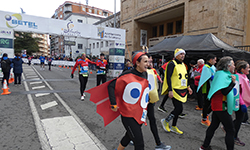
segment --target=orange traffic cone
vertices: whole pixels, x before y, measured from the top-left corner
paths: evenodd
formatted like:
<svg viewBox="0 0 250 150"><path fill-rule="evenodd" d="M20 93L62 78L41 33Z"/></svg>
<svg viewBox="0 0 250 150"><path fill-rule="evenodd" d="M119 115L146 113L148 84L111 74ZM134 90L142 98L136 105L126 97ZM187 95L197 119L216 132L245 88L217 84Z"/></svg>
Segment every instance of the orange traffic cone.
<svg viewBox="0 0 250 150"><path fill-rule="evenodd" d="M2 87L3 93L0 95L7 95L11 93L11 92L8 91L9 88L8 88L6 79L5 78L3 85L3 89Z"/></svg>
<svg viewBox="0 0 250 150"><path fill-rule="evenodd" d="M92 71L90 71L90 74L92 74Z"/></svg>
<svg viewBox="0 0 250 150"><path fill-rule="evenodd" d="M73 69L71 65L71 71Z"/></svg>
<svg viewBox="0 0 250 150"><path fill-rule="evenodd" d="M59 65L60 68L63 66Z"/></svg>
<svg viewBox="0 0 250 150"><path fill-rule="evenodd" d="M67 66L67 69L69 69L69 66Z"/></svg>
<svg viewBox="0 0 250 150"><path fill-rule="evenodd" d="M65 66L62 67L65 68Z"/></svg>
<svg viewBox="0 0 250 150"><path fill-rule="evenodd" d="M11 73L9 81L9 83L13 83L14 81L13 74Z"/></svg>

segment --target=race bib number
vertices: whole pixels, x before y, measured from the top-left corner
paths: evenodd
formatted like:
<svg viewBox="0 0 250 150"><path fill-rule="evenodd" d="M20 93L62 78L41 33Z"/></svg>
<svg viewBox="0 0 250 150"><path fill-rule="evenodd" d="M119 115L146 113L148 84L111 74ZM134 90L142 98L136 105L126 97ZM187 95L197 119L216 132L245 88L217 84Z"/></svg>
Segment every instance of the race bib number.
<svg viewBox="0 0 250 150"><path fill-rule="evenodd" d="M147 110L143 109L142 118L141 116L141 121L146 122L147 112Z"/></svg>
<svg viewBox="0 0 250 150"><path fill-rule="evenodd" d="M181 86L187 86L187 80L185 79L181 79Z"/></svg>
<svg viewBox="0 0 250 150"><path fill-rule="evenodd" d="M83 69L84 71L88 71L88 66L84 66Z"/></svg>

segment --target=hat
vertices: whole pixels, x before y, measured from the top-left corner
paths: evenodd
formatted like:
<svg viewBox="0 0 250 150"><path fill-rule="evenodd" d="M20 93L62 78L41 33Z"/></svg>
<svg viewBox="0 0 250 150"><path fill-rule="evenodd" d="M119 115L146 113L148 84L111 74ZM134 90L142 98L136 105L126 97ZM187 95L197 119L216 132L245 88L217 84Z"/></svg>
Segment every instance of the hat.
<svg viewBox="0 0 250 150"><path fill-rule="evenodd" d="M174 57L175 57L182 53L186 54L185 50L177 48L174 53Z"/></svg>
<svg viewBox="0 0 250 150"><path fill-rule="evenodd" d="M137 52L139 53L135 53L132 57L133 66L134 65L135 65L136 62L138 58L144 54L146 53L142 52Z"/></svg>

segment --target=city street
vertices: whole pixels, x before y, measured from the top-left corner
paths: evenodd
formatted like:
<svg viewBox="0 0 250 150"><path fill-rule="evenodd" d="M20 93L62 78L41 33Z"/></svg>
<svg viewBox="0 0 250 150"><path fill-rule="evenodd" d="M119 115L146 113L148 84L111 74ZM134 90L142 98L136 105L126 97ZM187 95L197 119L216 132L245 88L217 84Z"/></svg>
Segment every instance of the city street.
<svg viewBox="0 0 250 150"><path fill-rule="evenodd" d="M125 132L123 126L119 117L110 124L105 127L101 116L96 113L96 108L95 104L89 101L90 96L87 92L84 102L80 100L79 81L76 70L73 79L70 79L71 69L61 68L57 66L52 66L51 72L46 65L45 70L40 70L40 65L33 65L29 66L23 63L23 77L22 84L17 86L12 83L9 86L11 94L0 96L0 108L1 112L0 119L0 150L37 150L44 149L67 150L99 149L104 150L114 150L118 145ZM155 108L155 116L157 120L157 125L159 134L161 141L167 145L171 145L173 150L198 150L202 143L205 137L206 127L201 124L201 111L194 110L197 103L188 101L184 104L184 113L188 115L183 119L178 119L177 127L185 133L181 136L174 133L166 133L163 129L160 120L166 117L172 111L173 107L171 100L168 100L165 106L169 113L158 112L157 108L161 102L156 103ZM239 134L241 141L246 143L246 147L240 147L235 144L235 150L245 150L250 149L250 126L246 125L242 125ZM212 148L216 150L222 150L226 149L224 137L224 132L218 128L211 142ZM145 146L145 150L153 150L155 147L155 142L148 123L148 126L142 125ZM96 75L94 71L89 77L86 90L96 86ZM133 150L133 146L129 145L125 150ZM161 95L160 101L164 98Z"/></svg>

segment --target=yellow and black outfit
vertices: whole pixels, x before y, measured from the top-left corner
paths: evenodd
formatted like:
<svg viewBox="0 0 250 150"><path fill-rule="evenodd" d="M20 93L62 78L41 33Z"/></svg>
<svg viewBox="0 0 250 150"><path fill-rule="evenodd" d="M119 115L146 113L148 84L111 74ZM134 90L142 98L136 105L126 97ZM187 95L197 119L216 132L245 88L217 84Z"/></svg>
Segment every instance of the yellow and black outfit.
<svg viewBox="0 0 250 150"><path fill-rule="evenodd" d="M185 64L177 59L175 59L169 63L165 71L165 75L164 80L162 91L162 95L168 94L169 91L173 91L173 96L172 101L174 106L174 110L170 113L170 115L165 119L167 123L168 122L172 119L173 119L172 126L176 126L178 118L178 116L182 113L183 109L183 105L182 104L187 101L187 94L188 92L187 87L188 75L187 73Z"/></svg>

